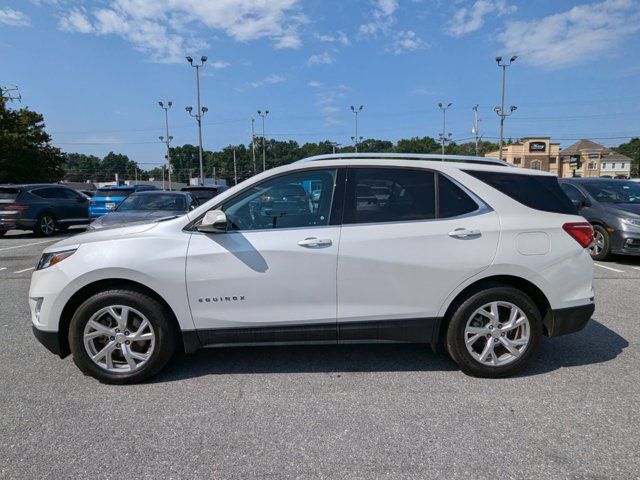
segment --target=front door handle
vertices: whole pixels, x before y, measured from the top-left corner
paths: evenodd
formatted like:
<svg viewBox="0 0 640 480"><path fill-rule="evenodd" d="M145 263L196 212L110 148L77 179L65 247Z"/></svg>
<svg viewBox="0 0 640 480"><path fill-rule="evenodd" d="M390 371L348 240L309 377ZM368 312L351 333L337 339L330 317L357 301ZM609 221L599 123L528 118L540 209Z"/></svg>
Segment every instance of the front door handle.
<svg viewBox="0 0 640 480"><path fill-rule="evenodd" d="M315 237L309 237L305 239L298 242L299 246L307 248L318 248L327 247L332 245L332 239L319 239Z"/></svg>
<svg viewBox="0 0 640 480"><path fill-rule="evenodd" d="M476 229L472 229L458 228L448 233L449 237L464 239L472 237L477 237L481 235L481 231Z"/></svg>

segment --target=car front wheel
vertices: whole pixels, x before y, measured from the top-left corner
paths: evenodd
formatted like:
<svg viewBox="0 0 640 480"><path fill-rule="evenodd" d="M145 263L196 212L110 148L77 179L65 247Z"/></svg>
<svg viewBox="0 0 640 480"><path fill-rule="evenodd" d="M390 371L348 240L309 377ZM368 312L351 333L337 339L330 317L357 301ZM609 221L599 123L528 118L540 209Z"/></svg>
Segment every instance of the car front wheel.
<svg viewBox="0 0 640 480"><path fill-rule="evenodd" d="M470 375L489 378L497 378L511 375L521 370L536 351L541 341L542 333L542 323L539 311L534 303L524 292L510 286L495 286L471 295L453 313L446 332L446 347L451 356L463 371Z"/></svg>
<svg viewBox="0 0 640 480"><path fill-rule="evenodd" d="M158 373L171 357L175 349L175 342L170 314L165 307L153 298L143 293L129 290L110 290L98 293L86 300L77 310L72 318L69 330L69 341L74 360L82 372L95 378L104 383L119 384L138 383Z"/></svg>

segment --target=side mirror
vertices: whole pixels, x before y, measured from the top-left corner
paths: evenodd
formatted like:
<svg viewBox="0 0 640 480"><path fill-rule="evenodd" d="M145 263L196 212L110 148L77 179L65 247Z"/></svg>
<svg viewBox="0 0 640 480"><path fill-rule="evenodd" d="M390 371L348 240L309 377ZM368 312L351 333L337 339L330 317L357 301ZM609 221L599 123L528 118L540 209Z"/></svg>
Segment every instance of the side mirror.
<svg viewBox="0 0 640 480"><path fill-rule="evenodd" d="M201 223L197 228L198 232L209 233L223 233L227 231L227 220L226 216L224 212L220 210L211 210L206 213Z"/></svg>
<svg viewBox="0 0 640 480"><path fill-rule="evenodd" d="M580 199L578 200L572 200L572 202L577 209L580 209L585 207L588 206L587 200L585 199Z"/></svg>

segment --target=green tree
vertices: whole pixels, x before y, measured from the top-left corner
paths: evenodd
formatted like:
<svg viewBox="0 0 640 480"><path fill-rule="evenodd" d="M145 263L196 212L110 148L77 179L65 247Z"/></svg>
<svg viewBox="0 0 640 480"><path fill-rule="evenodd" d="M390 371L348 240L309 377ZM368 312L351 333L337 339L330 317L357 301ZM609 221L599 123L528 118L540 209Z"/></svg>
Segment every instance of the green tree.
<svg viewBox="0 0 640 480"><path fill-rule="evenodd" d="M137 163L130 160L127 155L121 154L117 154L113 152L109 152L101 161L98 176L101 181L114 181L117 172L119 180L134 179L136 174L136 169L139 171Z"/></svg>
<svg viewBox="0 0 640 480"><path fill-rule="evenodd" d="M401 153L418 153L422 154L439 153L441 146L436 140L431 137L414 137L409 139L399 139L396 145L396 152Z"/></svg>
<svg viewBox="0 0 640 480"><path fill-rule="evenodd" d="M83 182L87 180L96 180L100 173L101 161L98 157L92 155L88 155L77 153L65 153L64 172L64 179L70 181L79 182Z"/></svg>
<svg viewBox="0 0 640 480"><path fill-rule="evenodd" d="M632 177L636 177L640 175L639 169L640 159L640 137L636 137L627 142L622 144L614 148L615 151L622 154L627 156L632 159L631 174Z"/></svg>
<svg viewBox="0 0 640 480"><path fill-rule="evenodd" d="M181 147L173 147L170 149L171 155L172 179L173 181L178 182L188 183L190 176L199 176L199 156L198 147L188 144L186 144ZM203 159L204 157L207 152L203 152Z"/></svg>
<svg viewBox="0 0 640 480"><path fill-rule="evenodd" d="M0 98L0 183L49 182L59 181L62 177L64 158L59 149L50 144L51 139L45 130L44 117L40 114L27 109L12 110L7 108L5 101Z"/></svg>

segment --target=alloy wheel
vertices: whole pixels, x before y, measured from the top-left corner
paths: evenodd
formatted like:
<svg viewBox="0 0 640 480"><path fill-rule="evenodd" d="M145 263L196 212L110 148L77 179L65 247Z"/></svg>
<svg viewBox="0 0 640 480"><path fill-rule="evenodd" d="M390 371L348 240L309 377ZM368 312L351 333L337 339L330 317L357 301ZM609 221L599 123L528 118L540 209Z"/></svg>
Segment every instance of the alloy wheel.
<svg viewBox="0 0 640 480"><path fill-rule="evenodd" d="M525 313L519 307L509 302L496 301L486 304L474 311L467 321L464 332L464 339L467 350L476 361L483 365L492 367L503 366L513 363L524 353L529 343L531 335L531 326Z"/></svg>
<svg viewBox="0 0 640 480"><path fill-rule="evenodd" d="M115 305L102 308L93 314L85 326L83 334L83 342L89 358L98 366L110 372L119 373L129 373L140 369L149 359L153 353L156 339L153 327L147 318L140 311L128 306Z"/></svg>
<svg viewBox="0 0 640 480"><path fill-rule="evenodd" d="M54 219L47 215L44 215L40 220L40 228L43 233L47 236L52 235L55 229L55 224Z"/></svg>
<svg viewBox="0 0 640 480"><path fill-rule="evenodd" d="M600 231L596 230L594 232L594 239L589 249L592 255L596 256L600 254L604 250L605 246L605 239L603 234Z"/></svg>

